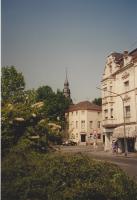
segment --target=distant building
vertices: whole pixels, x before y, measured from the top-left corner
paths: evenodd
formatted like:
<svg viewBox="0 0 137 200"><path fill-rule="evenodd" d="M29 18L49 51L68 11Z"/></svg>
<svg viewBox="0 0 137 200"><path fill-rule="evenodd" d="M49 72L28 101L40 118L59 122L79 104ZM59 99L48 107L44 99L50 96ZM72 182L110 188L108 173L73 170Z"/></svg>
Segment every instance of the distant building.
<svg viewBox="0 0 137 200"><path fill-rule="evenodd" d="M71 105L66 113L66 117L68 122L69 127L68 128L69 135L69 139L74 140L72 141L76 142L81 145L92 144L93 144L94 141L98 142L102 142L102 123L101 125L102 118L101 107L94 104L88 101L84 101L74 105Z"/></svg>
<svg viewBox="0 0 137 200"><path fill-rule="evenodd" d="M124 117L125 115L126 133L126 139L127 143L128 151L133 151L137 150L137 49L136 49L129 53L126 51L123 53L114 53L110 54L107 58L104 72L103 77L101 84L102 88L102 117L103 119L102 124L104 128L105 140L105 150L111 150L112 140L118 140L119 150L123 152L124 150ZM120 94L123 100L123 103L120 97ZM122 107L124 102L124 109ZM112 92L117 94L110 93Z"/></svg>
<svg viewBox="0 0 137 200"><path fill-rule="evenodd" d="M71 95L69 87L69 84L67 76L67 71L66 73L66 78L64 84L64 86L63 93L65 97L71 99L71 96L69 95Z"/></svg>

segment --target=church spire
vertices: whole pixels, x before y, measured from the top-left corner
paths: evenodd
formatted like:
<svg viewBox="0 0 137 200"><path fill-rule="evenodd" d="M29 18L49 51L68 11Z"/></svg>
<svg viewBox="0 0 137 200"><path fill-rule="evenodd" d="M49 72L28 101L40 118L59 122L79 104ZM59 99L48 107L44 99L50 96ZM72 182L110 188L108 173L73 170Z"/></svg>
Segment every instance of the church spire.
<svg viewBox="0 0 137 200"><path fill-rule="evenodd" d="M68 78L67 73L67 68L66 71L66 78L64 83L64 87L65 85L69 86Z"/></svg>
<svg viewBox="0 0 137 200"><path fill-rule="evenodd" d="M64 84L64 86L63 93L66 98L70 98L70 92L68 79L67 72L67 68L66 71L66 78Z"/></svg>

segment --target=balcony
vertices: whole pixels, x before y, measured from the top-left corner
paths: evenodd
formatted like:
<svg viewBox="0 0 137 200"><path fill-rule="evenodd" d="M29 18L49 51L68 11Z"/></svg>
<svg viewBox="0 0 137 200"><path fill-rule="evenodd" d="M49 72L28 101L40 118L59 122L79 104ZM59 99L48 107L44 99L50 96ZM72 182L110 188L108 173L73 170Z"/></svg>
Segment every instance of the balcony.
<svg viewBox="0 0 137 200"><path fill-rule="evenodd" d="M102 104L104 105L110 103L114 103L115 97L113 96L108 96L102 99Z"/></svg>
<svg viewBox="0 0 137 200"><path fill-rule="evenodd" d="M114 103L114 98L116 97L110 96L108 99L109 104L110 103Z"/></svg>
<svg viewBox="0 0 137 200"><path fill-rule="evenodd" d="M107 98L106 97L102 99L102 104L104 105L108 103Z"/></svg>
<svg viewBox="0 0 137 200"><path fill-rule="evenodd" d="M115 127L116 125L115 119L107 119L107 118L103 120L102 125L105 127Z"/></svg>

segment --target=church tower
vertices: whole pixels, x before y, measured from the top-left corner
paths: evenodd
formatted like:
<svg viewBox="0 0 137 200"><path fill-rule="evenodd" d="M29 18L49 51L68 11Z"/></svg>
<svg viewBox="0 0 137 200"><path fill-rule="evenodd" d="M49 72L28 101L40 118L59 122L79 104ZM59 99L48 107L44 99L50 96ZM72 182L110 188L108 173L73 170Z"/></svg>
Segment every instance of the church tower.
<svg viewBox="0 0 137 200"><path fill-rule="evenodd" d="M66 73L66 78L64 84L64 86L63 93L65 97L71 99L70 94L69 84L67 76L67 70Z"/></svg>

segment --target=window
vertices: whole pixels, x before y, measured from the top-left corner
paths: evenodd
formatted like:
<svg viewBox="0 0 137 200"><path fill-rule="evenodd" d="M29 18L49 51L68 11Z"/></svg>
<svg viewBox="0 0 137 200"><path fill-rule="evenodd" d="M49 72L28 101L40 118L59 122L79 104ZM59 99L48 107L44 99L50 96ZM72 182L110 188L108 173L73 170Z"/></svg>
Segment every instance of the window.
<svg viewBox="0 0 137 200"><path fill-rule="evenodd" d="M74 115L73 114L73 112L70 112L70 116Z"/></svg>
<svg viewBox="0 0 137 200"><path fill-rule="evenodd" d="M97 123L97 127L100 128L100 126L101 122L99 120Z"/></svg>
<svg viewBox="0 0 137 200"><path fill-rule="evenodd" d="M107 96L107 87L106 87L102 90L104 90L104 97Z"/></svg>
<svg viewBox="0 0 137 200"><path fill-rule="evenodd" d="M104 115L105 119L108 119L108 109L105 109L104 111Z"/></svg>
<svg viewBox="0 0 137 200"><path fill-rule="evenodd" d="M74 124L72 120L71 124L71 128L74 128Z"/></svg>
<svg viewBox="0 0 137 200"><path fill-rule="evenodd" d="M83 114L85 114L85 111L83 110L80 112Z"/></svg>
<svg viewBox="0 0 137 200"><path fill-rule="evenodd" d="M78 111L76 111L76 115L78 115Z"/></svg>
<svg viewBox="0 0 137 200"><path fill-rule="evenodd" d="M93 123L93 121L90 121L89 124L89 128L92 129Z"/></svg>
<svg viewBox="0 0 137 200"><path fill-rule="evenodd" d="M128 118L130 117L130 106L125 106L125 117Z"/></svg>
<svg viewBox="0 0 137 200"><path fill-rule="evenodd" d="M129 89L129 81L125 81L127 82L124 82L124 89L126 93Z"/></svg>
<svg viewBox="0 0 137 200"><path fill-rule="evenodd" d="M113 108L111 108L110 111L110 118L113 118Z"/></svg>
<svg viewBox="0 0 137 200"><path fill-rule="evenodd" d="M111 85L109 90L112 91L112 87Z"/></svg>
<svg viewBox="0 0 137 200"><path fill-rule="evenodd" d="M85 127L85 121L83 119L81 122L81 128L84 129Z"/></svg>
<svg viewBox="0 0 137 200"><path fill-rule="evenodd" d="M78 128L78 121L76 121L76 128Z"/></svg>

